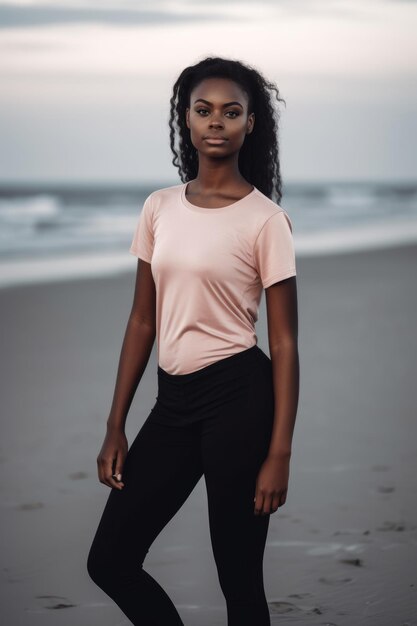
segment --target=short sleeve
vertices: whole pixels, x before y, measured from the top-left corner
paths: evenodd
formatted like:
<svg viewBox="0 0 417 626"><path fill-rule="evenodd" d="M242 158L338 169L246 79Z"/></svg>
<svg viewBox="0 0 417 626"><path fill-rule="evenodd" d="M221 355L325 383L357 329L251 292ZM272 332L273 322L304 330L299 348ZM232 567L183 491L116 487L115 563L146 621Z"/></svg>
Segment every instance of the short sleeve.
<svg viewBox="0 0 417 626"><path fill-rule="evenodd" d="M138 220L131 245L129 252L149 263L150 263L152 258L154 243L154 239L152 213L152 193L145 200L140 214Z"/></svg>
<svg viewBox="0 0 417 626"><path fill-rule="evenodd" d="M296 274L295 252L290 218L284 210L275 213L266 220L259 233L256 239L254 247L254 260L256 269L260 277L263 287L266 288L273 284Z"/></svg>

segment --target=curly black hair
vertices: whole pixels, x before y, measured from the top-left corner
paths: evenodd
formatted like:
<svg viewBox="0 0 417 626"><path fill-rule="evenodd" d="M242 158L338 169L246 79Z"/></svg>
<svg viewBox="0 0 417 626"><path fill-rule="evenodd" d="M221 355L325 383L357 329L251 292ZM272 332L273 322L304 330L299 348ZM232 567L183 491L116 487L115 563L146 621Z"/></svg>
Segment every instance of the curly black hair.
<svg viewBox="0 0 417 626"><path fill-rule="evenodd" d="M280 96L279 90L275 84L266 80L258 70L239 61L217 57L207 57L194 65L186 67L178 77L173 87L173 92L170 102L170 146L174 156L172 160L173 165L178 168L181 181L184 183L196 178L198 171L198 153L191 141L190 131L186 124L186 110L189 106L191 91L204 79L213 77L230 79L237 83L248 95L248 113L255 112L255 122L252 133L247 135L239 152L238 164L240 172L245 179L256 187L269 198L280 204L282 196L282 184L280 171L278 130L280 114L274 107L272 92L274 92L278 102L286 102ZM179 138L177 151L175 142L177 131Z"/></svg>

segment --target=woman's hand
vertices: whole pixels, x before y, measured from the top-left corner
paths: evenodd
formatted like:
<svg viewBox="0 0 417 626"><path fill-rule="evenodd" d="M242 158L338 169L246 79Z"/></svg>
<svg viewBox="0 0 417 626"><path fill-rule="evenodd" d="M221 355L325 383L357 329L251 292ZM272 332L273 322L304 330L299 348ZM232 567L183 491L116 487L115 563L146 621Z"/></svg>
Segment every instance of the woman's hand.
<svg viewBox="0 0 417 626"><path fill-rule="evenodd" d="M128 449L128 443L124 431L117 429L108 428L106 436L97 459L99 481L110 487L114 487L120 490L125 486L122 480L122 472L124 461L126 457Z"/></svg>
<svg viewBox="0 0 417 626"><path fill-rule="evenodd" d="M267 456L262 465L257 477L255 499L254 497L255 507L254 511L255 515L274 513L279 507L285 504L288 486L290 457L286 455L280 456Z"/></svg>

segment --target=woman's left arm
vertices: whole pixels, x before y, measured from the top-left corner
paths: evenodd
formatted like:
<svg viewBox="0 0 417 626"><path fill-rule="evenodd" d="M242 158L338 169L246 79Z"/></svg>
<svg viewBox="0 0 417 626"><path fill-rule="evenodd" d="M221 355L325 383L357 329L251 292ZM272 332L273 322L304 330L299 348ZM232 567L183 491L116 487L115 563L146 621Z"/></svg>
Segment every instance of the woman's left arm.
<svg viewBox="0 0 417 626"><path fill-rule="evenodd" d="M272 364L274 395L274 421L268 454L258 474L255 498L255 514L268 514L274 512L286 502L293 434L298 406L299 390L298 320L298 311L296 277L293 276L272 285L265 290L267 313L269 349Z"/></svg>

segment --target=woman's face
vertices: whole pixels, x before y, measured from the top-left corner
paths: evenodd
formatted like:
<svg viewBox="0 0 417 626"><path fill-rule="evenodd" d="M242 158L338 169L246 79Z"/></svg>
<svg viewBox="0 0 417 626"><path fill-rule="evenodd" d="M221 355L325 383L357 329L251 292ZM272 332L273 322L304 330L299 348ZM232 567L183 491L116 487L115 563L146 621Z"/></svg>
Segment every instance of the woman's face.
<svg viewBox="0 0 417 626"><path fill-rule="evenodd" d="M206 78L191 91L189 107L186 111L186 122L190 132L192 143L198 152L212 158L228 156L239 151L246 137L253 129L255 117L253 112L248 115L248 97L238 84L228 78ZM217 143L209 141L213 137L223 139Z"/></svg>

